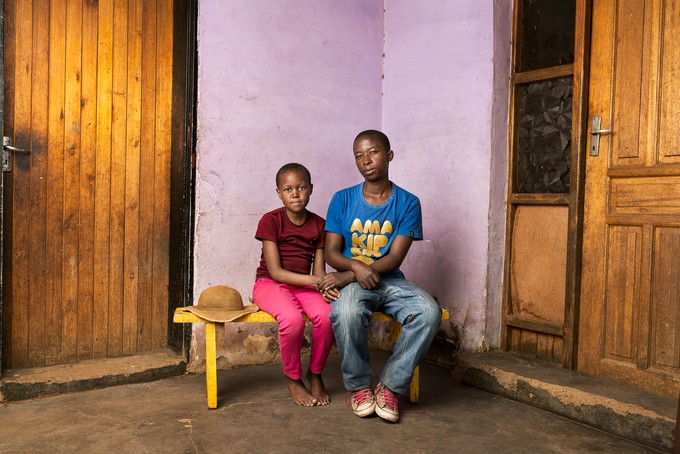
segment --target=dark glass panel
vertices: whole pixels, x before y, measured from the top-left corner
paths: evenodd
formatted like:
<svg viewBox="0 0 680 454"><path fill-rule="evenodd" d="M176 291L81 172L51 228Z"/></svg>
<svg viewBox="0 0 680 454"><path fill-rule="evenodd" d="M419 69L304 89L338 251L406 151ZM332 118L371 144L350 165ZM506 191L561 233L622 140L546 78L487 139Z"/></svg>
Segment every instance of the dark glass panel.
<svg viewBox="0 0 680 454"><path fill-rule="evenodd" d="M518 71L522 72L573 63L574 57L575 5L575 0L522 0L522 24L520 61Z"/></svg>
<svg viewBox="0 0 680 454"><path fill-rule="evenodd" d="M568 193L570 180L571 138L573 79L570 77L532 83L519 86L519 108L517 178L515 192L522 193Z"/></svg>

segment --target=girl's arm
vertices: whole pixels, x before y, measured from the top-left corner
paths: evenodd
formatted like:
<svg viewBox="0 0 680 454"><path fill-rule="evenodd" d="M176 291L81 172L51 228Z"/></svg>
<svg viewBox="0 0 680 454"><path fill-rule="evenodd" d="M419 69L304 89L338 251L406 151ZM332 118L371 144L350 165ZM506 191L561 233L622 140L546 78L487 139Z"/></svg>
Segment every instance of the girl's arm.
<svg viewBox="0 0 680 454"><path fill-rule="evenodd" d="M311 285L315 286L320 277L313 275L306 275L293 272L286 270L282 267L277 243L269 240L263 240L262 243L264 257L268 272L272 279L278 282L290 285L301 286ZM325 263L322 256L321 264ZM316 259L314 265L316 272Z"/></svg>
<svg viewBox="0 0 680 454"><path fill-rule="evenodd" d="M315 253L313 269L313 273L318 279L316 284L318 289L322 295L324 300L330 303L337 299L341 295L338 289L339 285L340 287L338 277L340 273L326 273L326 264L324 258L324 249L317 249ZM324 287L319 287L319 282L325 282ZM328 283L329 279L334 283L332 285Z"/></svg>
<svg viewBox="0 0 680 454"><path fill-rule="evenodd" d="M326 244L324 252L324 258L328 258L329 264L338 271L325 274L316 284L319 291L325 295L329 292L344 287L355 280L353 271L350 268L353 262L359 263L357 261L348 259L343 255L341 251L343 239L340 235L329 232L326 232ZM332 292L335 296L336 299L340 292Z"/></svg>
<svg viewBox="0 0 680 454"><path fill-rule="evenodd" d="M313 266L312 275L316 276L318 280L326 274L326 270L324 254L324 250L320 248L316 249L313 262Z"/></svg>

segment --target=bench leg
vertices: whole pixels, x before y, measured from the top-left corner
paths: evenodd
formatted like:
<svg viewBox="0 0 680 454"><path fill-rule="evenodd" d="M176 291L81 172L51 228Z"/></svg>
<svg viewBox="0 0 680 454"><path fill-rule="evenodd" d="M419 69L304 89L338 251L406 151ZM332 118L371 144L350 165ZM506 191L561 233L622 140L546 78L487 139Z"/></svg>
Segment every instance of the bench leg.
<svg viewBox="0 0 680 454"><path fill-rule="evenodd" d="M407 392L407 400L413 403L418 402L419 396L419 366L417 366L414 371L413 377ZM401 334L402 328L401 324L396 321L390 321L391 331L391 336L392 340L395 344Z"/></svg>
<svg viewBox="0 0 680 454"><path fill-rule="evenodd" d="M407 398L409 402L414 403L418 402L419 396L419 366L417 366L414 371L414 374L408 390Z"/></svg>
<svg viewBox="0 0 680 454"><path fill-rule="evenodd" d="M206 336L205 340L206 344L206 387L208 408L213 409L217 408L217 382L216 359L216 324L212 322L206 322L205 327Z"/></svg>

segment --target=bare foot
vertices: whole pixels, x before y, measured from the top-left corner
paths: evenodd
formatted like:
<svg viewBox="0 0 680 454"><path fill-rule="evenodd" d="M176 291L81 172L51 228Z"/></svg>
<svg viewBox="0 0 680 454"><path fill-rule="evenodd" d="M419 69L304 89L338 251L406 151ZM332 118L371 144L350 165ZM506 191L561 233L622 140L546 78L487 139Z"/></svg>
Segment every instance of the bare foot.
<svg viewBox="0 0 680 454"><path fill-rule="evenodd" d="M310 394L300 379L296 380L286 376L285 378L288 389L295 404L302 406L314 406L318 404L317 400L314 396Z"/></svg>
<svg viewBox="0 0 680 454"><path fill-rule="evenodd" d="M308 368L306 375L307 378L310 383L311 391L312 395L316 398L317 402L316 405L326 405L330 403L331 399L327 392L324 384L322 378L321 374L314 374Z"/></svg>

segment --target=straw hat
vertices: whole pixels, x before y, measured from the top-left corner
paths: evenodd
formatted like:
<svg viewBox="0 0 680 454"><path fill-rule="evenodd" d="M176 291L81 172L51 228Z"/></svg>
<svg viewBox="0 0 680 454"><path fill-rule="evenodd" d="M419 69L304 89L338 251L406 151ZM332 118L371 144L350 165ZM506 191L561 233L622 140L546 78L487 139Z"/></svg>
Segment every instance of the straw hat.
<svg viewBox="0 0 680 454"><path fill-rule="evenodd" d="M229 322L234 320L243 315L255 312L260 309L254 304L250 304L244 307L242 298L238 290L224 285L217 285L206 289L201 292L197 305L184 307L183 310L190 312L211 322Z"/></svg>

